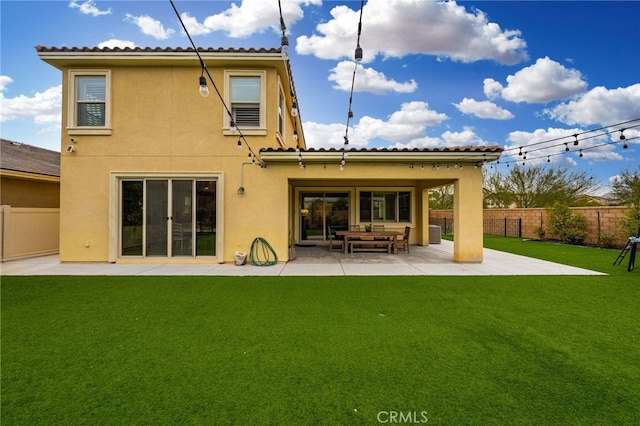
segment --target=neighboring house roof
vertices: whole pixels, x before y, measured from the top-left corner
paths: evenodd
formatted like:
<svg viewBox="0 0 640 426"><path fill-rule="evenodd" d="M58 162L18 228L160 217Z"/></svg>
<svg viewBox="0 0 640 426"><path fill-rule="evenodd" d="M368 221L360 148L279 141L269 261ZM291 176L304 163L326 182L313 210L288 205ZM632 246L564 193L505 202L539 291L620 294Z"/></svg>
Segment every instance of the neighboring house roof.
<svg viewBox="0 0 640 426"><path fill-rule="evenodd" d="M345 150L333 148L306 149L299 152L292 148L264 148L260 150L261 158L265 161L297 161L300 154L304 161L322 161L341 160L343 153L347 155L347 161L391 161L410 162L423 161L432 163L460 161L471 162L493 161L499 158L504 149L499 146L485 146L465 146L430 148L353 148Z"/></svg>
<svg viewBox="0 0 640 426"><path fill-rule="evenodd" d="M42 175L49 176L60 177L60 153L58 152L4 139L1 139L0 158L0 169L4 170Z"/></svg>

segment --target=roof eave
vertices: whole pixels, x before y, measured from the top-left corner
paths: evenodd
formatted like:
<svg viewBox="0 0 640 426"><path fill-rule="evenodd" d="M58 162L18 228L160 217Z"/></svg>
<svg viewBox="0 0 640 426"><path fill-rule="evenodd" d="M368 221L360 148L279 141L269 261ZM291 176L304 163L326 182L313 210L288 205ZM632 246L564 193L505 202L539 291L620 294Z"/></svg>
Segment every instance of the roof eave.
<svg viewBox="0 0 640 426"><path fill-rule="evenodd" d="M455 162L453 161L463 162L494 161L500 158L501 151L497 152L493 151L489 152L478 151L470 152L370 152L355 152L345 151L344 156L348 162L373 163L405 163L409 164L422 163ZM300 154L294 151L283 152L265 151L261 151L260 155L262 160L266 163L297 163L301 155L304 162L312 163L333 162L340 162L343 158L343 151L308 152L302 151Z"/></svg>

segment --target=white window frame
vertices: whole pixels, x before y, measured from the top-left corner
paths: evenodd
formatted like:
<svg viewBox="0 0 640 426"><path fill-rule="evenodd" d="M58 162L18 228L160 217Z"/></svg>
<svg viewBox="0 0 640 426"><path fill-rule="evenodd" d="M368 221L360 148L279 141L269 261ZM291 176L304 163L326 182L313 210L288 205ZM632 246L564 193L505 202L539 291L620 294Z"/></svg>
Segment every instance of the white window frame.
<svg viewBox="0 0 640 426"><path fill-rule="evenodd" d="M266 71L246 70L225 70L224 75L225 87L226 89L224 94L225 102L231 112L232 107L231 98L231 81L233 77L260 77L260 111L259 118L260 122L259 126L253 127L238 127L243 135L259 135L263 136L267 134L266 121ZM223 109L223 134L233 136L238 133L231 129L231 119L227 111Z"/></svg>
<svg viewBox="0 0 640 426"><path fill-rule="evenodd" d="M356 206L355 214L357 223L370 223L383 224L391 226L396 225L409 225L413 226L415 219L415 203L416 201L415 188L411 187L358 187L355 196L355 208ZM360 211L361 213L360 196L361 192L382 193L395 193L408 192L410 195L410 221L401 221L399 217L394 221L378 221L374 220L366 221L361 220ZM398 199L396 194L396 200Z"/></svg>
<svg viewBox="0 0 640 426"><path fill-rule="evenodd" d="M67 121L67 131L69 135L111 135L112 131L111 122L111 71L102 69L85 69L81 70L70 70L68 81L68 98ZM105 122L104 126L79 126L77 114L77 86L76 82L79 77L105 77Z"/></svg>

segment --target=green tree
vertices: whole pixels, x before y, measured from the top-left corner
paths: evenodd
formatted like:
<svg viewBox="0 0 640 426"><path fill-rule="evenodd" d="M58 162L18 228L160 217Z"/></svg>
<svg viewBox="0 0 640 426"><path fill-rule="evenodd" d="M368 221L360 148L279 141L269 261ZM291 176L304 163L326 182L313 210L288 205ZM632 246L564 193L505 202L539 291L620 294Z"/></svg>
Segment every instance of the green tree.
<svg viewBox="0 0 640 426"><path fill-rule="evenodd" d="M612 184L613 192L623 205L627 205L628 209L624 217L619 224L624 233L629 236L637 236L640 225L640 165L638 171L632 172L628 169L622 171L621 175L615 179Z"/></svg>
<svg viewBox="0 0 640 426"><path fill-rule="evenodd" d="M492 174L485 175L484 186L484 193L487 205L497 207L508 207L512 205L521 208L552 207L555 202L571 205L579 196L596 188L593 176L583 171L577 172L569 172L568 169L538 166L521 167L517 166L504 173L497 171Z"/></svg>
<svg viewBox="0 0 640 426"><path fill-rule="evenodd" d="M429 203L429 208L434 209L453 209L453 185L446 185L435 189L430 192Z"/></svg>

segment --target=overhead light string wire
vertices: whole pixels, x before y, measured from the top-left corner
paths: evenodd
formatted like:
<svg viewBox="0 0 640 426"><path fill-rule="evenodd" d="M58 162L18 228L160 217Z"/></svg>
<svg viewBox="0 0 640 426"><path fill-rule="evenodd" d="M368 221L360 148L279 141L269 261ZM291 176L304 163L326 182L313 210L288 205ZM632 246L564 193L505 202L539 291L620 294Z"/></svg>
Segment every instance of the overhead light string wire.
<svg viewBox="0 0 640 426"><path fill-rule="evenodd" d="M348 111L343 146L342 153L342 157L340 165L340 170L342 171L346 163L346 151L349 140L348 134L349 130L350 122L354 115L352 109L354 88L355 86L355 79L359 62L361 62L363 57L363 52L360 44L360 40L362 29L362 20L364 4L364 0L361 0L361 5L358 25L357 34L357 41L354 56L354 70L352 75L352 79L348 107Z"/></svg>
<svg viewBox="0 0 640 426"><path fill-rule="evenodd" d="M249 151L249 157L251 157L253 164L257 160L261 168L265 166L261 159L252 149L250 145L233 119L233 116L230 110L226 104L222 95L214 81L199 51L185 25L178 10L175 5L173 0L169 0L170 3L174 11L200 62L202 73L206 74L221 102L226 112L230 119L231 127L236 129L239 135L239 141L243 141Z"/></svg>
<svg viewBox="0 0 640 426"><path fill-rule="evenodd" d="M582 135L612 128L635 122L640 121L640 118L634 119L618 123L584 131L571 134L564 136L546 140L523 146L518 146L506 149L502 152L508 152L516 150L520 150L531 147L554 142L574 137L578 141L577 137ZM594 136L596 137L617 132L622 129L616 129ZM551 145L540 149L544 149L551 148L555 146L561 146L565 144L565 142L560 143L555 145ZM624 130L640 126L640 124L627 127ZM566 143L572 143L576 146L575 140ZM591 137L579 139L582 140L586 140L593 137ZM533 152L534 150L529 149L528 152Z"/></svg>
<svg viewBox="0 0 640 426"><path fill-rule="evenodd" d="M279 15L282 34L281 41L281 54L285 63L285 68L288 80L292 103L291 114L293 117L294 129L293 134L293 138L296 145L295 150L298 155L298 163L300 168L303 169L306 167L302 155L302 151L298 143L299 138L297 122L300 120L297 98L291 74L290 63L290 57L288 53L289 47L289 42L286 33L286 27L282 12L281 1L278 0Z"/></svg>
<svg viewBox="0 0 640 426"><path fill-rule="evenodd" d="M496 164L501 164L518 163L522 161L533 160L547 157L554 157L559 155L563 155L569 152L573 152L569 146L578 146L580 142L591 139L621 132L620 139L623 143L623 150L628 147L626 141L639 139L640 137L626 138L623 132L630 129L640 127L640 124L633 125L620 128L621 126L640 121L640 117L614 124L570 134L564 136L537 142L527 145L521 145L506 149L502 151L504 153L518 151L519 159L503 161L497 159ZM538 151L550 149L556 147L565 147L562 152L551 154L546 154L535 157L529 157L530 154ZM618 143L619 141L611 141L589 147L581 148L584 151ZM578 136L599 131L609 129L608 131L579 139ZM559 143L542 147L541 145L559 141ZM482 155L478 154L477 161L483 161ZM466 160L473 159L475 156L467 156ZM533 149L528 149L535 146L541 146Z"/></svg>

